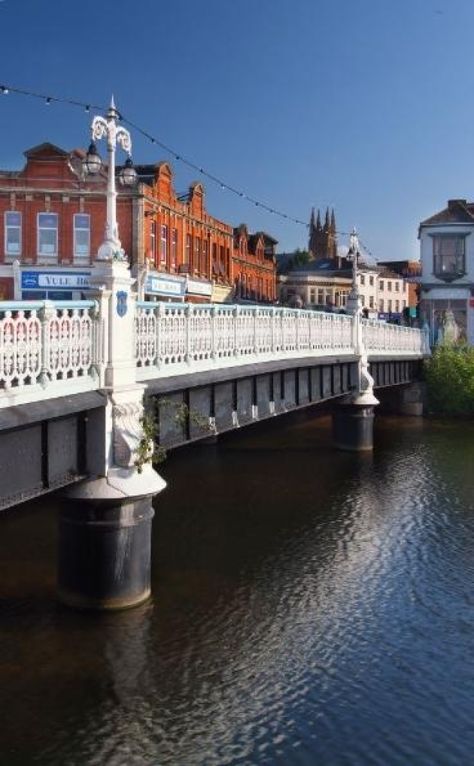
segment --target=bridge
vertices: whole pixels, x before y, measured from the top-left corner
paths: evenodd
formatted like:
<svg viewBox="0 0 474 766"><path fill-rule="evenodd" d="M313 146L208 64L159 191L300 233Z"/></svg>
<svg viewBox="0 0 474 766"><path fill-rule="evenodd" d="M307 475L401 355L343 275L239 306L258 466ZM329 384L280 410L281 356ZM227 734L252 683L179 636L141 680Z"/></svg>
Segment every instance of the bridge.
<svg viewBox="0 0 474 766"><path fill-rule="evenodd" d="M0 458L3 470L0 485L0 508L4 509L41 494L69 486L67 507L62 520L63 549L67 552L62 567L69 572L72 548L77 552L77 537L85 506L97 509L97 498L107 510L109 526L120 528L124 511L151 519L150 503L144 514L144 501L165 486L150 464L151 445L147 443L145 466L135 459L144 445L142 399L155 400L159 418L159 441L168 448L330 399L344 402L337 412L346 414L339 429L349 448L370 448L374 389L407 384L417 380L420 362L430 351L425 331L364 319L359 314L345 315L263 306L177 304L141 302L131 290L132 281L126 263L98 265L94 299L76 302L5 302L0 305ZM83 540L79 580L92 584L82 565L87 558ZM139 539L136 555L142 555L148 542ZM64 600L81 605L82 601L69 592ZM114 606L122 606L123 596L112 599Z"/></svg>
<svg viewBox="0 0 474 766"><path fill-rule="evenodd" d="M131 140L112 102L106 117L95 116L92 123L92 139L107 138L108 160L107 215L104 241L99 248L90 279L89 300L76 302L0 302L0 510L52 490L61 489L63 501L59 522L58 588L60 600L73 607L101 609L125 608L141 603L150 593L152 498L167 486L151 464L156 423L144 407L144 399L157 404L160 442L171 446L218 433L327 399L343 400L335 409L334 430L336 445L346 449L372 449L373 408L379 403L373 392L379 387L407 384L416 379L420 362L430 352L425 332L362 319L357 289L357 240L354 232L350 242L355 266L347 316L262 306L180 305L138 302L129 264L118 237L115 182L115 151L117 142L130 154ZM84 161L87 172L96 172L101 165L93 143ZM125 183L133 179L133 169L128 162Z"/></svg>

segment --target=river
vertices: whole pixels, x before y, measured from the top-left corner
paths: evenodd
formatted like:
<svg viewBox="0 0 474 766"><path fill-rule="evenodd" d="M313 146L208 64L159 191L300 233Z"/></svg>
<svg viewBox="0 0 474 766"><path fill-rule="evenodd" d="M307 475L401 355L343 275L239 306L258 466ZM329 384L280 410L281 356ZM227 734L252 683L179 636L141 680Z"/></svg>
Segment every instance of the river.
<svg viewBox="0 0 474 766"><path fill-rule="evenodd" d="M332 451L328 418L297 414L223 437L216 446L197 446L172 453L160 469L170 486L157 500L153 537L152 601L131 611L99 615L70 611L55 602L56 507L53 497L28 503L0 519L0 766L35 764L66 766L219 766L230 765L326 766L402 766L465 765L474 761L474 424L382 417L377 420L375 454L358 455Z"/></svg>

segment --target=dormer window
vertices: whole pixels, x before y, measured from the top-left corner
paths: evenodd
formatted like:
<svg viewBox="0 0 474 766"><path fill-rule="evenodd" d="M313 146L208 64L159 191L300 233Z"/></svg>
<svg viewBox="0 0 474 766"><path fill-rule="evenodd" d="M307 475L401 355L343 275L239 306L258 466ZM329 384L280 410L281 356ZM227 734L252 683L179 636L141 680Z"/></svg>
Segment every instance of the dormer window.
<svg viewBox="0 0 474 766"><path fill-rule="evenodd" d="M460 235L448 234L450 235L435 235L432 237L433 241L433 271L435 276L441 279L448 280L453 280L465 274L465 242L466 234Z"/></svg>

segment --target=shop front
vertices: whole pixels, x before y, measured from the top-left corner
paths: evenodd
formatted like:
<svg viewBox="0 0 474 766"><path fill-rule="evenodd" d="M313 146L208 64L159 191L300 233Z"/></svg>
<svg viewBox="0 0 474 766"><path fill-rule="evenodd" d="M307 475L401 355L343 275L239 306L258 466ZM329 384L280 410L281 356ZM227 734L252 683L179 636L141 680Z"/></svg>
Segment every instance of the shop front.
<svg viewBox="0 0 474 766"><path fill-rule="evenodd" d="M232 302L233 296L233 288L229 285L214 283L212 287L211 300L214 303L228 303Z"/></svg>
<svg viewBox="0 0 474 766"><path fill-rule="evenodd" d="M0 265L0 301L13 300L15 296L14 289L14 279L12 265Z"/></svg>
<svg viewBox="0 0 474 766"><path fill-rule="evenodd" d="M145 284L145 299L159 301L174 301L183 302L185 298L186 286L186 278L172 275L164 275L151 273L147 278Z"/></svg>
<svg viewBox="0 0 474 766"><path fill-rule="evenodd" d="M78 300L87 298L90 285L90 271L83 270L77 271L63 268L55 270L39 268L35 269L20 269L19 274L21 300Z"/></svg>
<svg viewBox="0 0 474 766"><path fill-rule="evenodd" d="M210 303L213 289L211 281L205 280L201 280L190 278L188 276L186 286L186 301L194 303Z"/></svg>

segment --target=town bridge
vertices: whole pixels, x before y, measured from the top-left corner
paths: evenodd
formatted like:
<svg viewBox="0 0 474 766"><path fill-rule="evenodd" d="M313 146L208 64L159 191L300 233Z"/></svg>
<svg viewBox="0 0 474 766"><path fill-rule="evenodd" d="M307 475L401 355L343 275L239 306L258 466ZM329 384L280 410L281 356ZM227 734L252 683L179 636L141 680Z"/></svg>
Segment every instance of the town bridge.
<svg viewBox="0 0 474 766"><path fill-rule="evenodd" d="M418 378L419 366L429 350L425 331L363 319L359 309L352 316L261 306L168 304L137 301L126 259L108 259L95 264L90 300L75 302L17 302L0 304L0 509L6 509L34 496L60 489L63 498L59 521L58 583L60 600L71 606L101 609L130 607L149 597L150 585L152 498L166 486L150 461L156 435L163 445L175 446L330 399L341 402L335 409L335 443L346 449L371 449L374 406L378 403L373 390L394 385L404 390Z"/></svg>
<svg viewBox="0 0 474 766"><path fill-rule="evenodd" d="M136 302L132 352L135 382L143 385L146 399L155 401L158 442L167 448L204 438L316 403L348 396L357 388L359 359L354 338L355 318L346 315L261 306L175 304ZM106 314L101 313L99 301L59 302L20 302L0 304L0 509L5 509L27 499L103 473L108 441L98 436L106 427L108 399L104 380L109 332ZM361 319L362 339L366 347L375 389L412 383L418 379L420 362L428 350L425 334L419 330ZM115 416L129 432L127 439L136 432L132 407L115 402Z"/></svg>

